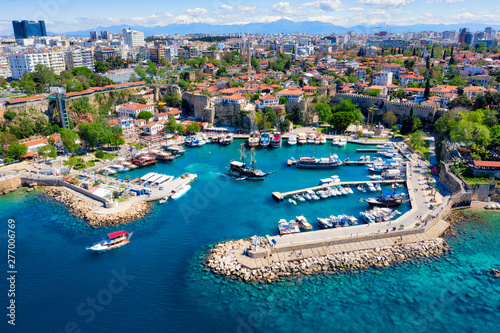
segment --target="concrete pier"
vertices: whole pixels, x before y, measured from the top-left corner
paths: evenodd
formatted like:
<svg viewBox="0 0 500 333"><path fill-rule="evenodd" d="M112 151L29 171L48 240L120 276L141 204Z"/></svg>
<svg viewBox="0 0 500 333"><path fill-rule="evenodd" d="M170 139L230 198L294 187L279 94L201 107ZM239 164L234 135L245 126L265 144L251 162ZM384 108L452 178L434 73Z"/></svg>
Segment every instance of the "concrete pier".
<svg viewBox="0 0 500 333"><path fill-rule="evenodd" d="M293 191L285 192L273 192L272 195L276 200L281 201L288 197L292 196L296 194L301 194L312 190L313 191L323 190L330 187L339 185L343 186L348 185L354 185L356 186L362 184L366 184L370 182L374 183L385 184L401 183L405 183L405 180L401 179L395 180L379 180L373 181L375 180L359 181L352 181L333 183L328 184L324 185L320 185L303 189Z"/></svg>

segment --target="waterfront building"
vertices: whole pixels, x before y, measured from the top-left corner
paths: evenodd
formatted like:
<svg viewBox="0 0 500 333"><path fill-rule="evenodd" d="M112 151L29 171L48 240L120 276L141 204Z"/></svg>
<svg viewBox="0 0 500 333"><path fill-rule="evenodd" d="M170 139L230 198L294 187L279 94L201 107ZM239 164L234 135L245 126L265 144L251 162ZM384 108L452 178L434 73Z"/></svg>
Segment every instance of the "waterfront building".
<svg viewBox="0 0 500 333"><path fill-rule="evenodd" d="M25 20L21 21L12 21L15 39L23 39L31 37L40 37L47 36L45 25L45 21L30 21Z"/></svg>
<svg viewBox="0 0 500 333"><path fill-rule="evenodd" d="M259 97L255 102L255 103L258 108L263 109L267 107L275 107L279 105L279 98L271 95L266 95Z"/></svg>
<svg viewBox="0 0 500 333"><path fill-rule="evenodd" d="M154 105L142 104L130 102L126 104L119 107L118 116L121 117L131 117L137 119L138 115L141 111L147 111L153 113L154 113Z"/></svg>

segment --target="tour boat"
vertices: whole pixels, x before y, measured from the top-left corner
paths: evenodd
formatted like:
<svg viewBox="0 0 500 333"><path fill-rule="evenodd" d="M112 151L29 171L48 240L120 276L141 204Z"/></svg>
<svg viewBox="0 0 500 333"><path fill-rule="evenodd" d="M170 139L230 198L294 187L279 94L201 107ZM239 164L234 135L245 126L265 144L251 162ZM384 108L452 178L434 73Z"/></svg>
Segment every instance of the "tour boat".
<svg viewBox="0 0 500 333"><path fill-rule="evenodd" d="M263 134L262 132L260 139L260 143L262 147L268 147L270 143L270 137L269 133L265 132Z"/></svg>
<svg viewBox="0 0 500 333"><path fill-rule="evenodd" d="M401 171L398 169L388 169L382 173L382 177L385 179L397 179L401 177Z"/></svg>
<svg viewBox="0 0 500 333"><path fill-rule="evenodd" d="M288 139L288 144L291 145L296 145L297 143L297 136L295 134L291 134Z"/></svg>
<svg viewBox="0 0 500 333"><path fill-rule="evenodd" d="M280 219L278 223L278 228L281 236L282 235L289 234L291 233L289 223L284 219Z"/></svg>
<svg viewBox="0 0 500 333"><path fill-rule="evenodd" d="M299 160L296 165L297 168L330 168L337 167L341 165L342 165L342 161L340 160L336 154L335 154L327 158L304 157L303 157L299 159Z"/></svg>
<svg viewBox="0 0 500 333"><path fill-rule="evenodd" d="M307 142L307 137L305 133L299 133L298 136L298 144L306 144Z"/></svg>
<svg viewBox="0 0 500 333"><path fill-rule="evenodd" d="M364 201L373 206L392 207L396 207L402 205L403 201L404 194L391 194L386 193L378 195L376 198L369 198Z"/></svg>
<svg viewBox="0 0 500 333"><path fill-rule="evenodd" d="M168 146L164 148L167 151L175 155L184 155L185 151L181 146Z"/></svg>
<svg viewBox="0 0 500 333"><path fill-rule="evenodd" d="M114 164L110 166L111 168L117 170L115 171L121 173L129 171L130 169L125 167L125 166L117 164Z"/></svg>
<svg viewBox="0 0 500 333"><path fill-rule="evenodd" d="M340 138L337 136L336 136L333 138L332 145L338 146L339 144Z"/></svg>
<svg viewBox="0 0 500 333"><path fill-rule="evenodd" d="M327 140L327 138L325 134L321 134L320 137L320 144L326 144Z"/></svg>
<svg viewBox="0 0 500 333"><path fill-rule="evenodd" d="M169 153L165 152L160 152L156 155L156 159L159 161L163 161L163 162L167 161L171 161L175 159L175 156Z"/></svg>
<svg viewBox="0 0 500 333"><path fill-rule="evenodd" d="M315 144L321 144L321 134L317 134L315 140Z"/></svg>
<svg viewBox="0 0 500 333"><path fill-rule="evenodd" d="M184 185L179 188L173 191L174 192L171 197L174 200L179 198L183 195L188 191L191 189L191 185Z"/></svg>
<svg viewBox="0 0 500 333"><path fill-rule="evenodd" d="M297 216L296 219L301 229L308 231L313 229L312 226L307 220L304 216Z"/></svg>
<svg viewBox="0 0 500 333"><path fill-rule="evenodd" d="M109 233L107 238L101 241L102 242L95 243L87 247L86 246L86 250L90 250L98 252L108 251L109 250L123 246L129 243L133 232L129 234L129 233L123 230L118 232Z"/></svg>
<svg viewBox="0 0 500 333"><path fill-rule="evenodd" d="M275 132L271 141L271 146L274 148L278 148L282 146L282 137L280 132Z"/></svg>
<svg viewBox="0 0 500 333"><path fill-rule="evenodd" d="M228 171L230 175L245 179L252 180L262 180L273 172L267 173L255 168L255 164L256 160L254 159L255 153L253 147L250 152L251 158L251 166L249 166L244 162L244 158L247 156L244 154L245 150L244 143L240 144L241 161L236 161L232 160L230 163L229 171Z"/></svg>

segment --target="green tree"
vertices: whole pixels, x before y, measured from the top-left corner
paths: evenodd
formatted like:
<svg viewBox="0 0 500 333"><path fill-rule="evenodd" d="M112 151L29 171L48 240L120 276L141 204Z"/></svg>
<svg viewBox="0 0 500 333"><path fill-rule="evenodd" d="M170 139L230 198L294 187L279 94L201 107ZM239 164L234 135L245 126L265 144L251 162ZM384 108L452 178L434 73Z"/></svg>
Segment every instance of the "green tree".
<svg viewBox="0 0 500 333"><path fill-rule="evenodd" d="M265 108L264 111L264 113L267 118L267 120L272 127L276 126L276 125L278 118L278 117L275 111L271 108Z"/></svg>
<svg viewBox="0 0 500 333"><path fill-rule="evenodd" d="M279 104L283 105L287 103L287 98L283 96L282 96L280 97L279 98Z"/></svg>
<svg viewBox="0 0 500 333"><path fill-rule="evenodd" d="M197 123L193 122L186 126L186 131L190 133L194 133L202 131L201 130L201 126Z"/></svg>
<svg viewBox="0 0 500 333"><path fill-rule="evenodd" d="M38 155L46 160L48 159L46 158L56 158L57 156L57 152L55 147L51 145L45 145L41 147L37 150Z"/></svg>
<svg viewBox="0 0 500 333"><path fill-rule="evenodd" d="M11 121L16 118L17 114L16 112L9 110L7 110L4 114L4 118L10 121Z"/></svg>
<svg viewBox="0 0 500 333"><path fill-rule="evenodd" d="M333 114L330 118L330 125L331 125L337 130L341 131L345 131L351 123L353 123L355 119L355 117L352 112L347 112L341 111Z"/></svg>
<svg viewBox="0 0 500 333"><path fill-rule="evenodd" d="M142 97L138 99L138 103L143 104L147 104L147 102L145 98L143 97Z"/></svg>
<svg viewBox="0 0 500 333"><path fill-rule="evenodd" d="M89 98L85 96L71 101L71 107L74 112L82 114L87 113L95 113L95 109L94 108L90 103Z"/></svg>
<svg viewBox="0 0 500 333"><path fill-rule="evenodd" d="M429 98L430 94L430 82L428 78L427 78L424 91L424 98L427 100Z"/></svg>
<svg viewBox="0 0 500 333"><path fill-rule="evenodd" d="M314 109L319 118L319 121L322 122L328 122L328 121L332 115L331 109L329 105L326 103L318 102L314 107Z"/></svg>
<svg viewBox="0 0 500 333"><path fill-rule="evenodd" d="M417 148L421 147L424 142L425 134L424 132L420 131L416 131L410 135L410 143L411 143L413 147Z"/></svg>
<svg viewBox="0 0 500 333"><path fill-rule="evenodd" d="M80 145L81 144L77 143L79 139L78 135L75 131L62 128L60 131L61 140L64 146L68 151L72 152L76 151L79 147Z"/></svg>
<svg viewBox="0 0 500 333"><path fill-rule="evenodd" d="M148 123L149 119L150 119L154 117L154 116L151 112L147 111L140 111L138 115L138 119L143 119L147 121Z"/></svg>
<svg viewBox="0 0 500 333"><path fill-rule="evenodd" d="M26 145L18 143L19 142L13 142L6 151L6 155L18 160L24 156L25 156L28 151L28 147Z"/></svg>
<svg viewBox="0 0 500 333"><path fill-rule="evenodd" d="M176 108L180 108L182 105L182 98L180 94L175 92L173 93L169 93L164 95L163 99L167 106Z"/></svg>
<svg viewBox="0 0 500 333"><path fill-rule="evenodd" d="M35 67L35 71L33 72L32 77L34 82L41 85L44 89L48 88L48 86L54 84L54 83L56 79L56 74L55 74L53 69L47 66L41 64L37 64Z"/></svg>
<svg viewBox="0 0 500 333"><path fill-rule="evenodd" d="M388 111L384 113L382 121L387 126L385 127L389 128L395 125L397 121L397 116L392 111Z"/></svg>

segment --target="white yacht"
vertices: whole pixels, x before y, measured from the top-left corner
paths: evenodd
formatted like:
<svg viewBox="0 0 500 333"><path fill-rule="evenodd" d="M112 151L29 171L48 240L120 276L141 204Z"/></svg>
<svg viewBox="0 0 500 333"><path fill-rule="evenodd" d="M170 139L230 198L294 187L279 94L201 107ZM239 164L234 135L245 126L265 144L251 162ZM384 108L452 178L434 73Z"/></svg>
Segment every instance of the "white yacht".
<svg viewBox="0 0 500 333"><path fill-rule="evenodd" d="M288 139L288 144L291 145L296 145L297 143L297 135L293 134L291 134Z"/></svg>

